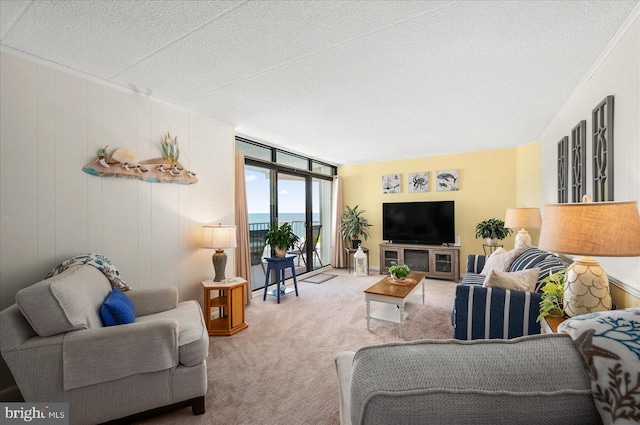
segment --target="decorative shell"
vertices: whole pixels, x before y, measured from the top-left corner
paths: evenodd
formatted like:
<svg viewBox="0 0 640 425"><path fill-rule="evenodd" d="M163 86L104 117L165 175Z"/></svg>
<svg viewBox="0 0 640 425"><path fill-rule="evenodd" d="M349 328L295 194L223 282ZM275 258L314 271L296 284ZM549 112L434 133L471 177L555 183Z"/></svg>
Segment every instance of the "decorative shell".
<svg viewBox="0 0 640 425"><path fill-rule="evenodd" d="M123 164L127 164L134 168L139 164L136 154L132 151L128 149L123 148L119 148L111 154L111 158Z"/></svg>

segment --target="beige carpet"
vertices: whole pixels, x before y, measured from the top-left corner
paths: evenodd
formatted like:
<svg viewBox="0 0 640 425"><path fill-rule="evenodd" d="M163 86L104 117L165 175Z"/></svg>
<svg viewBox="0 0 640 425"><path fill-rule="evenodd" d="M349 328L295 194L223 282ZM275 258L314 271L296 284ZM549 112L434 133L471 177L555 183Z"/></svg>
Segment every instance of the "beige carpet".
<svg viewBox="0 0 640 425"><path fill-rule="evenodd" d="M425 284L425 307L420 304L411 312L404 325L404 338L400 338L396 324L371 320L371 332L366 329L364 290L382 278L377 274L366 277L347 275L345 270L332 269L329 273L339 275L321 284L298 282L300 297L288 293L278 306L274 297L255 298L245 311L248 328L230 337L211 337L208 364L209 381L206 399L206 414L194 417L188 408L148 420L144 423L171 424L185 423L194 424L339 424L339 407L334 358L339 351L356 350L362 346L392 341L426 339L446 339L452 336L450 317L456 284L448 281L428 280Z"/></svg>

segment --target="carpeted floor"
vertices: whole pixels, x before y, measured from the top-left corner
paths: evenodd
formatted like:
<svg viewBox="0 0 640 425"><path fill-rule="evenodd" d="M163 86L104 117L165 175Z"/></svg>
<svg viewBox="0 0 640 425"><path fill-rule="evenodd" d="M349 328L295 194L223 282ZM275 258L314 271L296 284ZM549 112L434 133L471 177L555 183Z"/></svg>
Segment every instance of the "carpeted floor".
<svg viewBox="0 0 640 425"><path fill-rule="evenodd" d="M158 424L253 424L339 424L339 407L334 358L339 351L348 350L355 351L363 346L393 341L427 339L446 339L451 337L453 330L450 319L456 284L448 281L428 280L425 284L425 307L420 304L411 312L404 325L404 338L400 339L396 324L371 320L371 332L366 329L364 290L383 277L374 273L365 278L348 275L345 270L331 269L331 273L338 276L320 285L298 281L299 297L292 293L284 297L279 306L273 297L254 298L246 311L248 328L230 337L211 337L208 364L208 390L206 398L206 414L194 417L189 409L182 409L144 422Z"/></svg>

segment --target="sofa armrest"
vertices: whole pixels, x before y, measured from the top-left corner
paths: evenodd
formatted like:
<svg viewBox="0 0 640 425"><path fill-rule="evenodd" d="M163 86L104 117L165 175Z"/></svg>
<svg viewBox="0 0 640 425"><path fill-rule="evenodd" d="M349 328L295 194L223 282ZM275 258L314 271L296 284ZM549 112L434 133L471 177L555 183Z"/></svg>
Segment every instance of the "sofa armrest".
<svg viewBox="0 0 640 425"><path fill-rule="evenodd" d="M486 255L468 255L466 269L466 273L471 273L480 274L484 267L486 260Z"/></svg>
<svg viewBox="0 0 640 425"><path fill-rule="evenodd" d="M536 320L539 313L539 306L542 293L513 291L496 288L486 288L476 285L457 285L453 315L454 337L461 340L484 339L507 339L540 333L540 325Z"/></svg>
<svg viewBox="0 0 640 425"><path fill-rule="evenodd" d="M123 325L70 332L65 335L63 343L63 375L64 389L67 390L119 379L133 375L169 369L177 366L179 357L178 332L178 321L171 319L159 319L154 321L139 322Z"/></svg>
<svg viewBox="0 0 640 425"><path fill-rule="evenodd" d="M353 360L356 352L346 351L344 352L339 352L335 359L335 363L338 379L338 385L340 404L340 425L351 425L350 412L351 384L351 378L353 367Z"/></svg>
<svg viewBox="0 0 640 425"><path fill-rule="evenodd" d="M178 304L178 292L176 287L163 287L161 288L152 288L131 290L126 292L127 297L131 300L134 306L136 314L136 317L144 316L176 308Z"/></svg>

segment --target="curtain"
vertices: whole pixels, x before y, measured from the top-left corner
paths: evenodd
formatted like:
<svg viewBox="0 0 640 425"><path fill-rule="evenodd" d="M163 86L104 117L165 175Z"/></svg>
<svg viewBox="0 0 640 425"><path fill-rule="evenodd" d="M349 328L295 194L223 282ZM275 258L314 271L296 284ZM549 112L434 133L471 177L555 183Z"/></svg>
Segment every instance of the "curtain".
<svg viewBox="0 0 640 425"><path fill-rule="evenodd" d="M251 303L252 290L249 237L248 213L246 187L245 180L245 160L243 151L236 151L235 158L235 201L236 205L235 212L235 218L237 233L236 237L237 241L236 254L235 258L237 275L242 277L247 280L245 292L245 304Z"/></svg>
<svg viewBox="0 0 640 425"><path fill-rule="evenodd" d="M344 240L339 230L339 227L342 222L343 203L342 188L342 178L339 176L334 176L333 181L333 189L332 220L332 225L331 227L333 243L331 263L334 268L345 268L344 252L345 248L344 244Z"/></svg>

